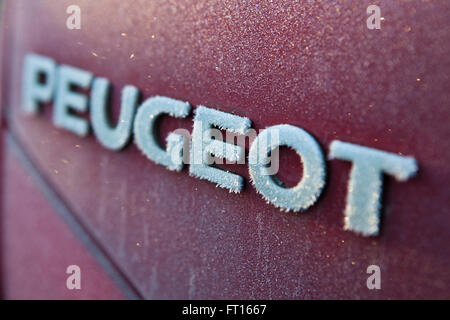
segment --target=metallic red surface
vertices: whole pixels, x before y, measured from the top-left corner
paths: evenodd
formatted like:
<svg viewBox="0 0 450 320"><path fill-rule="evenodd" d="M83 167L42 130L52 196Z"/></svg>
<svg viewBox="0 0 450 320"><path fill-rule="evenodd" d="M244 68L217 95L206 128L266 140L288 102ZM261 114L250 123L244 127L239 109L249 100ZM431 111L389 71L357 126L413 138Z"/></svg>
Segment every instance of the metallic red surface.
<svg viewBox="0 0 450 320"><path fill-rule="evenodd" d="M300 2L283 0L267 1L121 1L117 0L75 1L18 1L6 1L2 70L3 106L7 108L8 125L52 186L145 298L450 298L450 219L448 214L450 170L449 85L450 56L448 4L444 1L377 1L385 18L381 30L368 30L366 26L366 3L357 0ZM171 172L145 158L133 144L119 154L102 148L93 135L83 140L52 125L50 105L41 117L25 117L20 110L21 74L24 54L33 52L54 58L57 62L83 68L110 79L114 86L113 109L117 115L121 87L130 83L142 90L144 98L162 95L249 117L256 129L283 123L301 127L317 138L327 154L330 141L337 139L415 157L420 167L418 176L402 184L386 176L381 234L375 238L364 238L342 229L350 163L335 160L328 162L327 188L313 208L301 214L283 213L265 202L248 182L247 166L229 166L247 179L245 190L239 196L217 188L214 184L189 177L186 169L180 173ZM83 9L82 30L67 30L65 23L67 6L76 3ZM293 184L301 176L293 174L300 166L295 156L288 156L282 163L281 178ZM368 290L366 269L370 264L380 265L382 274L382 290ZM192 118L180 120L166 118L162 124L162 136L179 127L192 128Z"/></svg>
<svg viewBox="0 0 450 320"><path fill-rule="evenodd" d="M3 178L7 183L3 186L2 201L2 298L9 299L123 299L124 296L93 257L89 253L49 204L26 171L19 163L18 159L9 147L4 148ZM69 275L65 271L69 265L78 265L81 270L81 290L68 290L66 286L66 280Z"/></svg>

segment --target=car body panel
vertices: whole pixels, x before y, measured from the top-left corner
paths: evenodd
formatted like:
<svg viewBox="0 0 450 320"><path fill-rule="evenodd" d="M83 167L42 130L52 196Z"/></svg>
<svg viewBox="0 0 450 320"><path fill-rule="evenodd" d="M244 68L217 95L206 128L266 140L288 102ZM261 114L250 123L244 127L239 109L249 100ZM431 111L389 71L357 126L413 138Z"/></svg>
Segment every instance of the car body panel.
<svg viewBox="0 0 450 320"><path fill-rule="evenodd" d="M117 0L77 1L6 1L2 49L2 101L8 129L44 178L86 230L101 246L143 298L237 299L410 298L449 298L450 242L448 204L450 197L448 183L450 177L449 78L448 6L444 1L378 1L386 18L381 30L367 30L365 4L360 1L321 1L308 3L280 0L261 3L257 1L121 1ZM366 238L343 229L345 201L351 163L337 160L327 161L327 186L317 203L307 211L295 214L282 212L265 201L250 184L247 164L227 167L245 178L245 189L237 196L212 184L189 176L187 167L181 172L171 172L149 160L132 144L121 152L112 152L102 147L93 135L83 139L52 125L50 104L39 117L27 117L21 110L22 71L24 56L31 52L51 57L59 64L66 64L91 71L97 76L107 77L113 85L112 108L115 119L119 111L120 89L129 83L140 89L144 98L161 95L250 118L256 130L278 124L289 124L303 128L318 140L326 155L330 142L337 139L395 153L414 156L419 164L419 175L403 183L385 176L381 232L379 236ZM300 179L298 157L282 152L280 177L289 183ZM66 29L66 7L75 2L83 9L82 30ZM192 116L186 119L164 118L161 124L161 137L178 128L192 129ZM369 290L366 285L368 265L379 265L382 271L382 290Z"/></svg>

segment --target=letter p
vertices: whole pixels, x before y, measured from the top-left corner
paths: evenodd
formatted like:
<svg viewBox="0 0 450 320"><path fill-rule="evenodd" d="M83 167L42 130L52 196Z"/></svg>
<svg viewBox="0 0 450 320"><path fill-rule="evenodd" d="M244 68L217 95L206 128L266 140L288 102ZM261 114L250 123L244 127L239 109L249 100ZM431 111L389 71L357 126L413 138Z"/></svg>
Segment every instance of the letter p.
<svg viewBox="0 0 450 320"><path fill-rule="evenodd" d="M39 111L39 103L46 103L51 101L55 85L56 64L52 59L34 54L28 54L25 59L23 74L22 108L26 113L35 114Z"/></svg>

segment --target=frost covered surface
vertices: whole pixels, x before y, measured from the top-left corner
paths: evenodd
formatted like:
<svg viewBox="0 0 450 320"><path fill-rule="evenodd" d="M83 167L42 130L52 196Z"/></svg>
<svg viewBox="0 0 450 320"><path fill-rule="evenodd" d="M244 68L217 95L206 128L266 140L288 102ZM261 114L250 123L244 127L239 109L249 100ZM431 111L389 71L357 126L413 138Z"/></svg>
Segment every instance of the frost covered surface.
<svg viewBox="0 0 450 320"><path fill-rule="evenodd" d="M111 150L119 150L124 148L131 138L132 128L138 101L139 92L137 88L133 86L125 86L122 90L120 115L117 124L112 125L110 120L111 112L111 105L108 105L111 85L107 79L103 78L98 78L93 81L92 88L90 107L92 126L96 136L101 144L105 147Z"/></svg>
<svg viewBox="0 0 450 320"><path fill-rule="evenodd" d="M182 135L174 133L170 133L167 137L166 139L167 145L167 153L170 155L172 164L169 168L171 170L179 171L182 169L183 163L183 147L185 143L185 137Z"/></svg>
<svg viewBox="0 0 450 320"><path fill-rule="evenodd" d="M24 60L24 65L22 77L22 94L21 105L24 112L31 114L36 114L40 111L39 106L35 101L36 100L43 102L48 102L52 100L53 96L53 89L56 82L56 64L53 59L39 55L28 53ZM47 75L45 84L37 85L37 81L33 75L39 74L40 73Z"/></svg>
<svg viewBox="0 0 450 320"><path fill-rule="evenodd" d="M194 121L197 121L204 124L205 128L209 128L214 125L220 129L229 131L244 135L250 127L251 123L250 119L242 116L239 116L217 110L203 106L200 106L195 109L195 117Z"/></svg>
<svg viewBox="0 0 450 320"><path fill-rule="evenodd" d="M266 201L285 211L295 211L306 210L316 202L325 184L325 177L326 175L324 158L319 146L312 136L302 129L288 125L278 125L266 129L259 134L255 142L252 144L249 155L249 172L252 183ZM287 188L280 186L274 178L266 173L267 156L269 152L277 148L279 146L287 146L295 150L302 159L303 167L303 175L301 181L295 186L291 188ZM275 145L270 136L276 134L280 142Z"/></svg>
<svg viewBox="0 0 450 320"><path fill-rule="evenodd" d="M89 125L86 120L72 114L74 112L86 112L88 109L88 97L79 93L71 91L70 87L75 86L87 90L89 87L93 78L93 74L91 72L78 68L67 65L61 65L58 69L58 86L55 87L55 92L53 118L53 123L58 127L72 132L81 137L87 136L89 132Z"/></svg>
<svg viewBox="0 0 450 320"><path fill-rule="evenodd" d="M209 133L210 130L213 126L243 135L247 132L251 125L251 121L247 118L223 112L202 106L195 109L195 115L192 136L190 164L189 171L190 175L215 183L219 187L227 189L231 192L238 193L243 189L243 178L240 176L231 172L212 167L208 163L209 155L212 154L218 157L226 158L231 161L237 161L242 159L244 152L242 147L228 143L224 141L212 140Z"/></svg>
<svg viewBox="0 0 450 320"><path fill-rule="evenodd" d="M153 134L155 130L155 125L158 118L165 114L175 117L183 118L187 116L191 109L189 103L170 98L158 96L154 96L146 100L138 109L134 125L135 142L138 147L147 158L158 164L165 166L170 170L178 171L182 169L183 163L180 161L173 161L173 153L171 152L175 147L172 143L179 138L172 135L168 137L170 143L169 146L170 150L163 150L160 146L156 136ZM181 149L183 143L181 141Z"/></svg>
<svg viewBox="0 0 450 320"><path fill-rule="evenodd" d="M244 156L244 151L242 147L234 145L221 141L214 140L210 142L205 146L205 151L217 157L226 159L231 162L237 162L241 160Z"/></svg>
<svg viewBox="0 0 450 320"><path fill-rule="evenodd" d="M382 174L390 174L400 181L404 181L416 174L418 169L417 163L414 158L402 156L374 149L343 142L335 140L331 143L329 158L351 161L353 163L348 184L348 192L346 202L345 211L344 228L368 236L379 234L381 198L383 179Z"/></svg>
<svg viewBox="0 0 450 320"><path fill-rule="evenodd" d="M2 99L8 101L12 120L9 124L48 179L142 295L150 299L206 299L352 299L397 299L448 298L450 244L448 198L450 151L448 71L450 54L447 1L378 0L384 20L380 30L368 30L365 23L367 2L357 0L313 1L272 0L218 1L78 0L84 18L81 30L74 32L64 28L66 1L15 0L5 2L10 24L2 50L6 58L1 67L7 91L2 91ZM325 152L334 139L416 157L420 166L417 177L401 183L387 178L380 236L366 239L341 229L351 162L336 160L328 161L328 182L319 200L302 215L285 214L263 200L253 187L244 188L240 194L230 194L207 181L189 178L186 173L175 173L155 165L132 146L120 154L104 150L92 136L81 139L51 127L52 108L42 108L47 118L21 117L19 90L23 55L31 50L53 58L58 62L77 66L109 79L113 85L113 114L119 114L120 88L130 83L141 90L144 98L161 95L247 117L257 130L279 124L299 126L315 137ZM363 276L365 267L374 263L389 271L389 281L382 281L382 291L367 290ZM180 126L192 130L192 119L170 119L165 134ZM231 170L248 180L248 167L232 165Z"/></svg>

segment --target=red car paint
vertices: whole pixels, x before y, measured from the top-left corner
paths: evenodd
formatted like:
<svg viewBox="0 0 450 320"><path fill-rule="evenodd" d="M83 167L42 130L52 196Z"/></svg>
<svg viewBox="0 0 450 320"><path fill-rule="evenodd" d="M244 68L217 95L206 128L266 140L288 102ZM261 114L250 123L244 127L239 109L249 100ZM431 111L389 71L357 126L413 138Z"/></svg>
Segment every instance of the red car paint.
<svg viewBox="0 0 450 320"><path fill-rule="evenodd" d="M366 29L366 3L357 0L302 3L284 0L262 1L127 1L111 0L81 1L5 1L2 34L1 102L3 110L2 179L2 285L4 298L164 298L227 299L450 298L450 219L448 214L450 170L449 83L450 59L448 5L443 1L377 1L385 18L380 31ZM42 117L27 117L20 111L23 58L29 51L51 57L59 63L79 67L110 79L113 84L112 112L117 119L121 87L131 83L141 90L144 98L162 95L251 118L256 129L283 123L302 127L319 140L326 155L331 141L337 139L417 158L419 165L418 177L402 183L385 177L381 234L374 238L364 238L342 229L350 163L335 160L328 162L328 185L317 203L306 212L295 214L282 212L267 203L250 187L246 165L231 165L227 168L245 177L247 184L241 195L230 194L208 182L187 176L187 167L180 173L170 172L146 159L133 144L118 154L101 148L93 135L83 139L53 127L51 119L52 105L45 106ZM282 150L280 178L291 185L301 178L301 166L295 153ZM81 292L64 290L67 265L80 264L84 285ZM75 3L82 8L82 30L66 29L66 7ZM368 265L381 266L382 290L369 290L366 285ZM192 119L163 119L160 136L180 127L191 129ZM31 275L26 266L36 266ZM112 288L111 278L119 285Z"/></svg>

